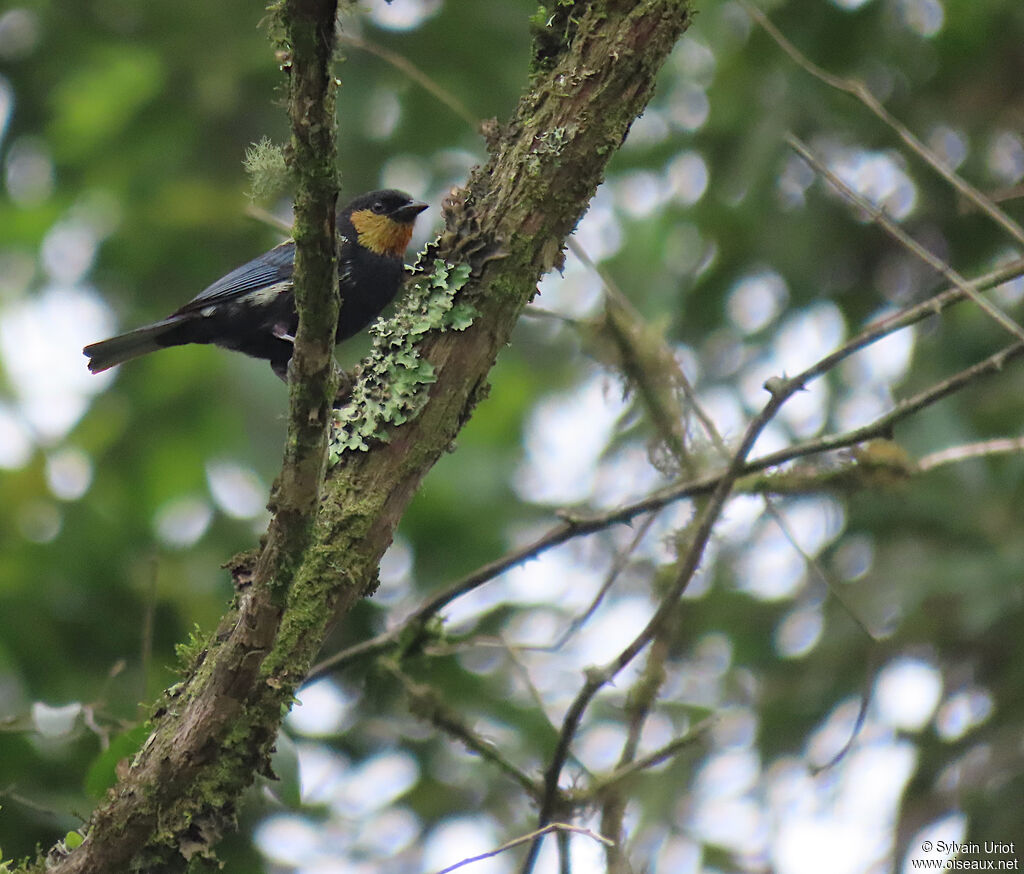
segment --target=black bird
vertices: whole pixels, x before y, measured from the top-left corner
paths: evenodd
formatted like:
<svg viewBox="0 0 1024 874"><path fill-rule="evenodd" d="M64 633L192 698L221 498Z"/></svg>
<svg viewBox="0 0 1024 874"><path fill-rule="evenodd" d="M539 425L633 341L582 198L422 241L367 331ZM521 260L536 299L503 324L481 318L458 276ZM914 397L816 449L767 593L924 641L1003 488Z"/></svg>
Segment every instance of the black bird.
<svg viewBox="0 0 1024 874"><path fill-rule="evenodd" d="M298 324L293 289L294 242L289 240L222 277L164 320L85 347L89 368L94 374L157 349L193 343L210 343L258 358L268 359L275 372L285 380ZM369 192L354 199L337 215L339 289L341 306L335 341L340 342L363 330L397 294L404 273L403 259L417 215L428 207L400 191L387 189Z"/></svg>

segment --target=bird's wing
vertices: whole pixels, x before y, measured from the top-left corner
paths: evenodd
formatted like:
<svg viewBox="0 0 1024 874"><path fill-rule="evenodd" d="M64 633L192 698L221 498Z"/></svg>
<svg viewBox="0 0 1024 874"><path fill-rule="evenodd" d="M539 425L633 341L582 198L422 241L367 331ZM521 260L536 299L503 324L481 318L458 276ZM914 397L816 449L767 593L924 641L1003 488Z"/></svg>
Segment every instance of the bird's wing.
<svg viewBox="0 0 1024 874"><path fill-rule="evenodd" d="M209 306L237 299L261 290L278 292L290 290L294 260L294 242L289 240L249 262L230 272L212 284L175 312L174 316L183 315L202 310Z"/></svg>

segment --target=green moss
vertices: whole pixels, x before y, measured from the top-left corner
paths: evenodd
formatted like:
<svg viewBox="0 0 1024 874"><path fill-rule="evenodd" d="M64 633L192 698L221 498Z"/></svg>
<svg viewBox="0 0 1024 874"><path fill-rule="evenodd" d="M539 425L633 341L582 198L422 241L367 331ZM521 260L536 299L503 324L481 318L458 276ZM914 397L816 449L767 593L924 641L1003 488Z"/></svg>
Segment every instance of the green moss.
<svg viewBox="0 0 1024 874"><path fill-rule="evenodd" d="M182 644L174 644L174 654L178 657L178 661L181 665L181 676L188 676L195 671L206 654L209 637L197 623L188 634L188 640Z"/></svg>
<svg viewBox="0 0 1024 874"><path fill-rule="evenodd" d="M369 329L374 342L371 351L361 367L360 377L353 389L350 401L336 412L330 443L330 464L336 463L345 450L366 451L371 440L387 440L386 426L403 424L417 416L427 398L426 387L436 380L433 365L419 354L418 343L431 331L466 330L478 312L469 303L455 303L455 297L468 280L471 270L469 264L452 265L437 258L431 272L414 281L407 295L392 318L379 321Z"/></svg>
<svg viewBox="0 0 1024 874"><path fill-rule="evenodd" d="M543 2L530 18L531 30L534 42L533 53L532 75L536 76L553 68L561 54L567 49L576 29L577 21L573 14L576 0L548 0Z"/></svg>
<svg viewBox="0 0 1024 874"><path fill-rule="evenodd" d="M181 675L186 677L192 674L198 666L207 649L208 637L196 623L186 642L175 645L175 651L181 666Z"/></svg>
<svg viewBox="0 0 1024 874"><path fill-rule="evenodd" d="M11 861L6 861L0 862L0 874L36 874L45 874L47 867L45 859L35 860L27 858L17 864L15 868L10 868Z"/></svg>

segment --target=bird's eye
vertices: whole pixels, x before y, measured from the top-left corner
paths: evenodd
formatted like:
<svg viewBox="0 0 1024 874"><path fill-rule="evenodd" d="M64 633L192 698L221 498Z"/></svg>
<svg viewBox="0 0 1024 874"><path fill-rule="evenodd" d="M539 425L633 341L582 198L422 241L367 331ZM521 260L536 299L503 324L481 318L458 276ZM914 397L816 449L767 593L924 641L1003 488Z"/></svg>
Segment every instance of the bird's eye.
<svg viewBox="0 0 1024 874"><path fill-rule="evenodd" d="M380 214L385 212L385 204L381 201L376 201L372 207L372 211L376 213Z"/></svg>

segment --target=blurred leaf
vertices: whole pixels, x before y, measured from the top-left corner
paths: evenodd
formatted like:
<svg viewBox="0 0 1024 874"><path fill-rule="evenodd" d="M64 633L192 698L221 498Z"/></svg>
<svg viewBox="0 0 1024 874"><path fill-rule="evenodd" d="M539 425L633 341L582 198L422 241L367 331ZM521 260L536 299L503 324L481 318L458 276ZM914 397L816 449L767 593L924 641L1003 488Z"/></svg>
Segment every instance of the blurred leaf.
<svg viewBox="0 0 1024 874"><path fill-rule="evenodd" d="M163 85L164 71L158 54L149 47L122 44L91 47L88 58L82 65L72 69L52 94L53 116L51 134L59 155L63 160L78 160L102 146L116 148L116 139L123 134L132 118L158 94Z"/></svg>

